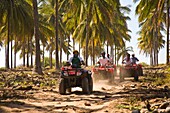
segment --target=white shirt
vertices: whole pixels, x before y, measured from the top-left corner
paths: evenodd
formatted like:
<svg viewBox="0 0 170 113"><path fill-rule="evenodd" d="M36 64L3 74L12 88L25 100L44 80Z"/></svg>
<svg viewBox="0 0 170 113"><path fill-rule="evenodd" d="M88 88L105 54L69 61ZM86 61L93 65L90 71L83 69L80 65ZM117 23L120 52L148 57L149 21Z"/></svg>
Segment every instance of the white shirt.
<svg viewBox="0 0 170 113"><path fill-rule="evenodd" d="M128 62L127 59L127 58L126 56L123 60L126 65L130 65L132 62L131 58Z"/></svg>
<svg viewBox="0 0 170 113"><path fill-rule="evenodd" d="M103 66L104 66L108 63L109 59L107 58L103 59L102 57L100 60L99 58L100 65Z"/></svg>

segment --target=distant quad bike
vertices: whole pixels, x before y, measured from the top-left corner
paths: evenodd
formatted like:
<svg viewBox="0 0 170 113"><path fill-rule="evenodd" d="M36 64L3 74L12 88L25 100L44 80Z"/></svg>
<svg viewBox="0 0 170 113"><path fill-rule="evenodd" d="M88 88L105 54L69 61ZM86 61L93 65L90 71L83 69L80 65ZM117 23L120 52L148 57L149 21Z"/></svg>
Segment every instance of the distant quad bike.
<svg viewBox="0 0 170 113"><path fill-rule="evenodd" d="M120 80L123 81L124 79L124 77L134 77L134 80L137 81L138 81L139 77L139 76L143 76L143 72L142 65L140 64L131 64L133 65L129 65L127 66L125 65L120 68Z"/></svg>
<svg viewBox="0 0 170 113"><path fill-rule="evenodd" d="M63 66L61 69L60 79L59 88L59 93L62 94L66 94L66 89L69 92L71 92L71 88L76 87L81 87L84 94L88 94L92 93L93 89L93 81L91 75L91 71L84 70L83 68L77 68L73 66Z"/></svg>
<svg viewBox="0 0 170 113"><path fill-rule="evenodd" d="M109 83L112 83L114 80L115 75L116 77L116 66L114 65L100 66L99 65L95 66L92 70L93 74L93 77L95 81L102 80L108 80Z"/></svg>

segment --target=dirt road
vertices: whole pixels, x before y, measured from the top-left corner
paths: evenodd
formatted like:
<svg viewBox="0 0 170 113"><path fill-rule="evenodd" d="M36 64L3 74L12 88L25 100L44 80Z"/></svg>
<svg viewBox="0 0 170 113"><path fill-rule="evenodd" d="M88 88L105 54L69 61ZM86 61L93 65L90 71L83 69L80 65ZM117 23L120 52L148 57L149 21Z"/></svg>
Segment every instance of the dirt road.
<svg viewBox="0 0 170 113"><path fill-rule="evenodd" d="M57 87L46 89L35 89L31 90L21 91L21 95L25 95L23 98L21 97L14 98L5 100L1 100L1 106L0 108L1 112L9 112L16 113L14 112L31 113L59 113L57 112L66 113L77 113L81 112L90 113L88 112L99 113L104 112L115 113L124 112L129 113L132 111L125 109L119 109L119 105L121 105L121 103L126 103L124 102L126 99L126 95L128 98L129 94L124 93L121 91L124 91L125 87L129 85L131 87L132 87L140 83L134 82L133 83L130 79L120 83L116 82L112 85L107 83L107 81L102 80L97 83L94 83L94 91L91 95L86 95L82 94L81 89L82 88L73 88L73 90L71 94L64 95L60 95L58 92L58 88ZM12 92L15 93L15 91Z"/></svg>

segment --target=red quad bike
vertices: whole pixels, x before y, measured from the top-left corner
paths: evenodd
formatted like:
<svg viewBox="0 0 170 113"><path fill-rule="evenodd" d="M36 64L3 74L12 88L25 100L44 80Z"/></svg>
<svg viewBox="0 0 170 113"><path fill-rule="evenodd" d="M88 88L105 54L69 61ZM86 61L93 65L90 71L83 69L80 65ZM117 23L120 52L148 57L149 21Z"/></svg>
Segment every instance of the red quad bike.
<svg viewBox="0 0 170 113"><path fill-rule="evenodd" d="M96 66L92 69L93 75L93 79L94 77L95 81L100 80L107 80L108 78L108 82L111 83L114 81L114 77L116 76L116 66L114 65L109 65L107 66Z"/></svg>
<svg viewBox="0 0 170 113"><path fill-rule="evenodd" d="M126 65L121 67L120 70L120 80L123 81L124 79L124 77L128 76L126 77L130 76L135 78L133 79L136 81L138 81L140 75L141 77L143 75L143 71L142 66L141 64L133 64L131 65Z"/></svg>
<svg viewBox="0 0 170 113"><path fill-rule="evenodd" d="M63 66L61 69L60 79L59 88L59 93L62 94L66 94L66 90L68 89L68 92L71 92L71 88L74 87L81 87L83 92L83 93L88 94L92 93L93 89L93 81L91 75L91 71L84 70L83 68L77 68L70 66Z"/></svg>

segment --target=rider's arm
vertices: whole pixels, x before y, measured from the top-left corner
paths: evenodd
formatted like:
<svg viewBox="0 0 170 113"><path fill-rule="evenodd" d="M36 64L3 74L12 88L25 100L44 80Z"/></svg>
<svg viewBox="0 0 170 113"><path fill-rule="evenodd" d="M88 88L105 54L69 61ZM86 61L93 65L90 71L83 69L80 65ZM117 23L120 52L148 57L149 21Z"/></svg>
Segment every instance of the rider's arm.
<svg viewBox="0 0 170 113"><path fill-rule="evenodd" d="M69 62L71 65L73 58L74 57L72 57L66 62Z"/></svg>
<svg viewBox="0 0 170 113"><path fill-rule="evenodd" d="M81 65L85 65L85 64L82 58L80 57L79 57L81 64Z"/></svg>
<svg viewBox="0 0 170 113"><path fill-rule="evenodd" d="M140 61L138 60L140 59L136 58L135 57L136 61Z"/></svg>

